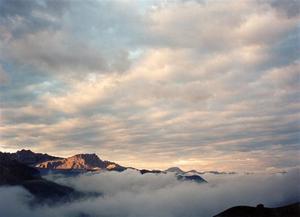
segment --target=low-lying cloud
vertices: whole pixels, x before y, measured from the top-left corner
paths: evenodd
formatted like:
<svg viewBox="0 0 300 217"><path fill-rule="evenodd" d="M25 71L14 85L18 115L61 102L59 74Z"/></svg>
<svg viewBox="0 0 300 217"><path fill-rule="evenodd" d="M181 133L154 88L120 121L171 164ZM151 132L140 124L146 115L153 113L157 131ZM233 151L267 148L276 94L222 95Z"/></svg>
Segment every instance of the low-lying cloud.
<svg viewBox="0 0 300 217"><path fill-rule="evenodd" d="M70 185L78 190L87 192L94 191L102 193L101 197L85 199L69 203L51 207L44 205L31 208L28 204L32 198L30 194L20 187L4 187L0 188L1 197L0 204L1 216L18 217L38 217L42 216L47 217L74 217L78 216L115 217L210 217L229 207L239 205L249 205L256 206L259 202L271 207L283 205L298 201L300 189L297 182L299 179L299 170L295 170L284 174L262 175L213 175L206 177L209 182L208 184L198 184L190 182L178 182L172 174L162 174L158 175L150 174L141 175L134 171L127 171L122 173L110 172L92 175L84 175L77 177L68 178L60 177L48 177L60 183Z"/></svg>

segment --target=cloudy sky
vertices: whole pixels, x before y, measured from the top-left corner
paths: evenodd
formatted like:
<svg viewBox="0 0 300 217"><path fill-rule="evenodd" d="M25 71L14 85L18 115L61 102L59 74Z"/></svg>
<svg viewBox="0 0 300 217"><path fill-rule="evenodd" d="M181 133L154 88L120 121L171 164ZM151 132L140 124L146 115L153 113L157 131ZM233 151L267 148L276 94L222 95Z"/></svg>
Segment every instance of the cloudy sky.
<svg viewBox="0 0 300 217"><path fill-rule="evenodd" d="M97 153L101 158L115 161L126 166L164 169L170 166L179 166L185 169L239 171L277 171L290 169L300 165L299 140L300 121L299 48L299 1L255 0L244 1L214 0L160 1L156 0L134 1L93 1L0 0L0 100L1 106L0 151L13 151L23 148L63 156L84 152Z"/></svg>

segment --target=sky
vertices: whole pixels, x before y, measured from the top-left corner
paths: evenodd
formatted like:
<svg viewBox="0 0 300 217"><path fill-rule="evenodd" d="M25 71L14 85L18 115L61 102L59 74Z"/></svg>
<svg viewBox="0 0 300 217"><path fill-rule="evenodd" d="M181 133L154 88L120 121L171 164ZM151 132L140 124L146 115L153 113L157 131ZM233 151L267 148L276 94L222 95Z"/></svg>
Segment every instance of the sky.
<svg viewBox="0 0 300 217"><path fill-rule="evenodd" d="M260 171L267 172L288 170L300 166L299 142L300 138L299 31L300 1L260 0L230 1L199 0L163 1L153 0L137 1L29 0L0 0L0 151L15 151L23 148L60 156L69 156L79 153L97 153L101 159L116 161L122 165L140 168L165 169L171 166L178 166L184 169L231 171Z"/></svg>

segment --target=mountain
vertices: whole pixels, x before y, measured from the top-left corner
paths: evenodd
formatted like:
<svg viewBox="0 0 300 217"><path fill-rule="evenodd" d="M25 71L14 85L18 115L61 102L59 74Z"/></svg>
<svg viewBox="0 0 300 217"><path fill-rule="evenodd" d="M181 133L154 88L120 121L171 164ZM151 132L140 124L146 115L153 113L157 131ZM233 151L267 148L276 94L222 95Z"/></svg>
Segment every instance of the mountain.
<svg viewBox="0 0 300 217"><path fill-rule="evenodd" d="M120 172L126 170L126 167L124 167L116 163L109 161L104 161L99 158L96 154L78 154L71 157L60 159L51 160L36 164L35 167L40 169L61 170L65 170L86 171L102 171L100 170L116 171Z"/></svg>
<svg viewBox="0 0 300 217"><path fill-rule="evenodd" d="M176 178L181 181L192 181L198 183L207 183L207 181L201 177L197 171L194 171L196 170L186 172L181 169L178 167L172 167L165 170L165 172L170 173L175 173Z"/></svg>
<svg viewBox="0 0 300 217"><path fill-rule="evenodd" d="M39 153L35 153L30 150L21 149L23 150L19 151L18 151L14 153L6 153L10 155L11 159L14 159L21 163L28 165L34 165L43 162L53 160L61 159L63 158L56 157L46 154Z"/></svg>
<svg viewBox="0 0 300 217"><path fill-rule="evenodd" d="M200 176L198 175L183 175L177 174L176 178L181 181L192 181L198 183L207 183L207 181Z"/></svg>
<svg viewBox="0 0 300 217"><path fill-rule="evenodd" d="M173 172L179 174L183 174L186 172L182 170L178 167L172 167L167 169L166 168L165 172Z"/></svg>
<svg viewBox="0 0 300 217"><path fill-rule="evenodd" d="M127 169L127 168L120 165L116 163L109 161L103 161L103 162L105 166L106 170L111 171L116 171L121 172Z"/></svg>
<svg viewBox="0 0 300 217"><path fill-rule="evenodd" d="M73 189L69 187L65 186L43 179L37 169L30 167L12 158L10 154L0 152L0 186L22 186L35 196L36 200L40 202L56 202L69 201L72 199L77 198L80 194Z"/></svg>
<svg viewBox="0 0 300 217"><path fill-rule="evenodd" d="M209 171L199 172L196 170L190 170L186 172L187 171L184 171L178 167L173 167L166 169L165 172L172 172L183 175L187 176L200 175L208 174L221 175L229 175L238 174L235 172L225 172L213 171Z"/></svg>
<svg viewBox="0 0 300 217"><path fill-rule="evenodd" d="M47 161L35 165L36 168L53 169L74 170L87 170L89 171L106 169L105 164L96 154L79 154L63 159L59 159Z"/></svg>
<svg viewBox="0 0 300 217"><path fill-rule="evenodd" d="M14 153L6 153L12 159L16 160L21 163L31 166L33 166L39 169L58 170L69 170L80 171L101 170L116 171L121 172L127 169L127 168L120 165L114 162L108 161L103 161L95 154L78 154L71 157L65 158L58 157L40 153L35 153L30 150L23 149Z"/></svg>
<svg viewBox="0 0 300 217"><path fill-rule="evenodd" d="M21 183L24 181L39 179L39 171L31 167L25 165L11 158L9 154L1 153L0 151L0 175L1 173L0 180L0 185L16 185Z"/></svg>
<svg viewBox="0 0 300 217"><path fill-rule="evenodd" d="M158 170L154 170L140 169L142 170L138 170L142 175L145 174L149 173L156 174L166 173L166 172Z"/></svg>
<svg viewBox="0 0 300 217"><path fill-rule="evenodd" d="M222 172L218 171L207 171L203 172L203 174L207 174L208 172L208 174L221 175L233 175L238 173L234 172L226 172L220 171Z"/></svg>
<svg viewBox="0 0 300 217"><path fill-rule="evenodd" d="M50 173L55 174L63 174L69 176L75 176L81 173L89 171L114 171L121 172L128 169L133 169L140 172L142 175L148 173L158 174L163 173L175 173L176 178L181 181L194 181L198 183L206 182L199 174L198 172L193 173L184 171L177 167L172 167L164 171L158 170L137 169L129 167L128 168L120 165L114 162L101 160L96 154L78 154L71 157L66 158L62 158L53 156L47 154L35 153L29 150L24 150L24 149L15 153L6 153L10 158L15 160L26 165L31 166L39 170L40 174L45 175Z"/></svg>
<svg viewBox="0 0 300 217"><path fill-rule="evenodd" d="M300 202L293 204L277 208L266 208L261 204L256 207L243 206L239 206L228 209L223 212L219 214L214 216L215 217L299 217L300 215Z"/></svg>

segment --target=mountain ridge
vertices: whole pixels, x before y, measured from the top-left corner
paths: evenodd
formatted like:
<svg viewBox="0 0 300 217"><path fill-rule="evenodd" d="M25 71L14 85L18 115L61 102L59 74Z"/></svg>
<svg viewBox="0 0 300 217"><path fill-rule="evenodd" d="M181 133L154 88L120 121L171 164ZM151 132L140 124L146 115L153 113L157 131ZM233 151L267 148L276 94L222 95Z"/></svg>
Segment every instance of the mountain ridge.
<svg viewBox="0 0 300 217"><path fill-rule="evenodd" d="M9 154L0 152L0 186L21 186L28 190L31 194L35 196L36 202L43 202L52 203L65 202L69 201L73 199L77 199L81 194L70 187L58 184L54 182L42 178L38 170L37 169L26 165L16 160Z"/></svg>
<svg viewBox="0 0 300 217"><path fill-rule="evenodd" d="M198 183L207 182L197 173L189 174L177 167L173 167L166 170L158 170L138 169L131 167L125 167L111 161L105 160L100 159L95 153L89 154L87 153L77 154L70 157L64 158L52 156L47 154L35 153L30 150L25 150L23 149L14 153L6 153L13 159L18 160L26 165L33 167L39 170L44 175L51 173L60 173L66 175L76 175L82 173L91 171L94 172L107 171L111 171L122 172L128 169L133 169L141 173L142 175L147 173L160 174L164 174L172 172L175 172L175 176L178 180L183 181L193 181Z"/></svg>
<svg viewBox="0 0 300 217"><path fill-rule="evenodd" d="M32 165L46 161L50 160L61 159L63 159L60 157L52 156L45 153L37 153L33 152L30 150L23 149L14 153L8 153L12 159L14 159L20 162L21 163L28 165Z"/></svg>
<svg viewBox="0 0 300 217"><path fill-rule="evenodd" d="M95 153L91 154L77 154L73 156L61 159L46 161L35 165L36 168L44 169L73 170L77 170L96 171L106 170L111 171L116 171L120 172L125 170L126 168L114 162L101 160Z"/></svg>
<svg viewBox="0 0 300 217"><path fill-rule="evenodd" d="M296 203L276 208L267 208L260 204L255 207L245 206L238 206L230 208L212 217L295 217L300 216L300 202Z"/></svg>

